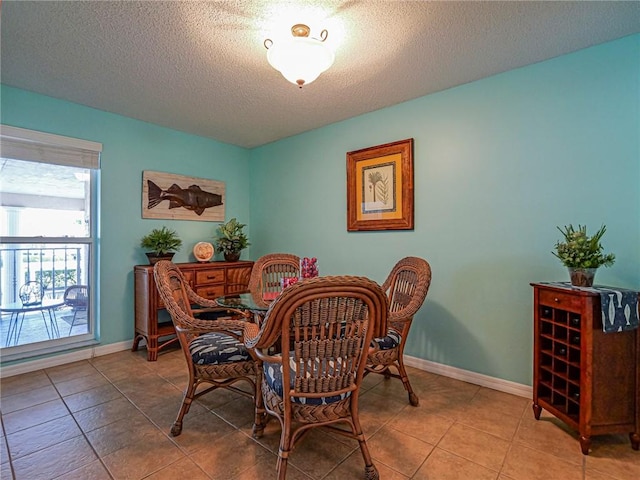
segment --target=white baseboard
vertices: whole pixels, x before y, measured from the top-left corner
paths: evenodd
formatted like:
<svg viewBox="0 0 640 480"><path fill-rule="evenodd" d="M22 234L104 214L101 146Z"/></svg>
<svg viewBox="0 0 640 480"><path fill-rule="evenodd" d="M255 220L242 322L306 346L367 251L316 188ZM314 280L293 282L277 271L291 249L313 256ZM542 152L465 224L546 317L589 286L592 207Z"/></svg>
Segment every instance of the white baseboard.
<svg viewBox="0 0 640 480"><path fill-rule="evenodd" d="M531 386L521 384L473 372L418 358L404 355L404 364L421 370L441 375L499 391L527 398L532 398L533 391Z"/></svg>
<svg viewBox="0 0 640 480"><path fill-rule="evenodd" d="M91 347L67 353L7 366L0 369L0 378L4 378L12 376L52 367L109 354L131 349L132 345L132 341L125 341L106 345Z"/></svg>
<svg viewBox="0 0 640 480"><path fill-rule="evenodd" d="M528 398L532 398L532 387L525 385L481 374L410 356L405 355L405 364L418 369L500 391ZM0 378L8 377L65 364L131 349L132 345L131 340L122 342L88 348L69 353L31 361L5 367L0 370Z"/></svg>

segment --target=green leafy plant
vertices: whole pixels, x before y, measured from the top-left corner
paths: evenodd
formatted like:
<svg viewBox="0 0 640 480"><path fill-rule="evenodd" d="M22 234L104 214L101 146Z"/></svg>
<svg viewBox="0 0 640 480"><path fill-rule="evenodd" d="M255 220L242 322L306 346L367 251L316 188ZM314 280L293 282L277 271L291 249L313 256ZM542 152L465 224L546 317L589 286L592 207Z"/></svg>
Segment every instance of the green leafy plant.
<svg viewBox="0 0 640 480"><path fill-rule="evenodd" d="M242 231L246 225L238 222L236 218L232 218L228 222L220 224L217 230L218 236L215 242L216 249L224 254L237 254L250 245L247 235Z"/></svg>
<svg viewBox="0 0 640 480"><path fill-rule="evenodd" d="M603 253L604 249L600 242L606 230L605 224L591 237L587 236L586 226L580 225L575 229L571 224L563 228L557 227L564 237L564 242L556 242L554 255L567 267L574 268L597 268L601 266L609 267L614 264L615 258L615 254L607 254Z"/></svg>
<svg viewBox="0 0 640 480"><path fill-rule="evenodd" d="M140 242L140 246L153 252L159 255L166 255L164 254L175 252L179 250L182 244L181 240L175 231L169 229L164 225L161 229L154 229L148 234L143 237Z"/></svg>

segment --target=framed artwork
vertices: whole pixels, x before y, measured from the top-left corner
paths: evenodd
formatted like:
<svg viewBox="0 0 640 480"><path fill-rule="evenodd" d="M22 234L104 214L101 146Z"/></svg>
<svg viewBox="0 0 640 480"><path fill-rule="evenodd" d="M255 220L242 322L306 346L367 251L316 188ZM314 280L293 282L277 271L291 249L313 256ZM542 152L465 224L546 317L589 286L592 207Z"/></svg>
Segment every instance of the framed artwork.
<svg viewBox="0 0 640 480"><path fill-rule="evenodd" d="M414 230L414 205L413 138L363 149L347 153L347 231L394 230Z"/></svg>
<svg viewBox="0 0 640 480"><path fill-rule="evenodd" d="M224 182L214 180L191 177L162 172L148 171L143 171L142 192L142 218L209 221L220 222L225 220L225 186Z"/></svg>

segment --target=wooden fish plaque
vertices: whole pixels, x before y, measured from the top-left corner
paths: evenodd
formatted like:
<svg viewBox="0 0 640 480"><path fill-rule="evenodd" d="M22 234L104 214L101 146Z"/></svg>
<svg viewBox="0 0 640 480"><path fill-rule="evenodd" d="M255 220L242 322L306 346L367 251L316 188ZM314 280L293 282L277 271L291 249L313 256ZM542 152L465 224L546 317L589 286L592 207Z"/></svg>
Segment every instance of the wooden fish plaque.
<svg viewBox="0 0 640 480"><path fill-rule="evenodd" d="M225 218L225 186L224 182L161 172L149 171L143 171L142 188L142 218L208 221L222 222Z"/></svg>

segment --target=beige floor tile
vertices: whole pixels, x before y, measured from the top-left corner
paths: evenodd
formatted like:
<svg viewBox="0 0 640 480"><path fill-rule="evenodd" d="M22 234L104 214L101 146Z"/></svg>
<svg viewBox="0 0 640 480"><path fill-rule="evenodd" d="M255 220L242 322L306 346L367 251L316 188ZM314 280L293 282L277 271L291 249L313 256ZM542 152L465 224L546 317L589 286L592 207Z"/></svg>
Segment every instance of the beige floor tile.
<svg viewBox="0 0 640 480"><path fill-rule="evenodd" d="M50 384L45 386L39 387L16 394L7 396L3 396L0 402L0 409L4 415L5 414L61 398L53 386Z"/></svg>
<svg viewBox="0 0 640 480"><path fill-rule="evenodd" d="M367 443L374 460L378 461L407 476L412 476L422 464L434 448L433 445L402 432L385 426L368 439Z"/></svg>
<svg viewBox="0 0 640 480"><path fill-rule="evenodd" d="M273 454L242 433L236 431L206 446L190 455L191 459L208 475L215 480L227 480L236 476L249 469L261 461L265 457L274 459Z"/></svg>
<svg viewBox="0 0 640 480"><path fill-rule="evenodd" d="M459 424L454 424L437 446L442 449L466 459L479 464L491 470L499 471L509 448L510 442L499 438L493 435Z"/></svg>
<svg viewBox="0 0 640 480"><path fill-rule="evenodd" d="M158 471L184 457L184 453L163 434L158 433L145 435L143 441L134 443L102 457L103 461L110 473L116 480L123 479L140 479Z"/></svg>
<svg viewBox="0 0 640 480"><path fill-rule="evenodd" d="M609 475L617 480L640 479L640 451L632 450L630 441L628 435L603 435L594 437L593 436L590 454L584 457L586 464L586 469Z"/></svg>
<svg viewBox="0 0 640 480"><path fill-rule="evenodd" d="M420 403L417 408L424 410L425 413L434 414L452 420L456 420L465 416L471 400L469 393L464 391L460 392L444 390L436 390L427 392L421 396Z"/></svg>
<svg viewBox="0 0 640 480"><path fill-rule="evenodd" d="M154 405L150 407L146 407L142 410L160 429L166 433L168 433L176 418L183 401L182 395L176 397L173 396L162 403ZM197 402L192 402L189 411L184 418L187 419L191 416L196 416L209 411Z"/></svg>
<svg viewBox="0 0 640 480"><path fill-rule="evenodd" d="M514 444L510 449L505 460L502 473L507 476L519 480L547 480L551 479L574 480L583 480L583 475L582 466L562 459L551 454L536 450L523 445Z"/></svg>
<svg viewBox="0 0 640 480"><path fill-rule="evenodd" d="M87 361L80 361L45 369L45 371L51 380L55 384L79 378L90 375L94 375L98 372L93 365Z"/></svg>
<svg viewBox="0 0 640 480"><path fill-rule="evenodd" d="M46 448L82 434L74 420L70 415L67 415L8 435L6 437L10 453L13 459L17 459L42 449Z"/></svg>
<svg viewBox="0 0 640 480"><path fill-rule="evenodd" d="M367 437L371 436L387 422L393 418L407 405L406 398L404 395L397 396L385 395L380 395L371 390L361 395L359 401L359 417L362 428Z"/></svg>
<svg viewBox="0 0 640 480"><path fill-rule="evenodd" d="M178 479L199 480L209 480L210 477L203 472L190 458L184 457L154 473L149 476L145 477L145 480L174 480Z"/></svg>
<svg viewBox="0 0 640 480"><path fill-rule="evenodd" d="M103 386L108 384L108 380L103 375L98 372L97 372L68 380L57 382L55 384L57 390L62 397L86 391L98 387Z"/></svg>
<svg viewBox="0 0 640 480"><path fill-rule="evenodd" d="M365 463L359 448L327 475L323 480L341 480L352 479L359 480L364 478L364 471ZM374 464L379 474L379 478L385 480L407 480L411 477L406 476L401 473L394 470L380 461L374 460Z"/></svg>
<svg viewBox="0 0 640 480"><path fill-rule="evenodd" d="M69 415L69 411L61 399L54 400L3 415L3 421L5 432L9 434L64 416Z"/></svg>
<svg viewBox="0 0 640 480"><path fill-rule="evenodd" d="M86 437L99 456L103 457L128 446L146 442L149 436L153 436L162 435L159 429L147 419L141 415L125 418L114 422L86 433Z"/></svg>
<svg viewBox="0 0 640 480"><path fill-rule="evenodd" d="M182 432L178 437L173 437L173 441L186 452L190 453L202 448L202 445L208 445L225 436L230 434L236 430L233 427L210 411L206 411L198 415L189 414L184 418Z"/></svg>
<svg viewBox="0 0 640 480"><path fill-rule="evenodd" d="M63 401L71 412L75 412L117 399L124 397L112 384L107 384L101 386L63 397Z"/></svg>
<svg viewBox="0 0 640 480"><path fill-rule="evenodd" d="M211 409L224 420L237 428L248 428L253 425L255 417L255 406L254 401L250 398L231 392L231 400L218 407ZM203 399L212 397L210 396L224 393L216 391L203 397Z"/></svg>
<svg viewBox="0 0 640 480"><path fill-rule="evenodd" d="M514 442L525 445L537 450L554 455L577 464L582 464L582 455L578 439L577 433L562 422L545 411L539 420L535 420L532 411L525 411L514 437Z"/></svg>
<svg viewBox="0 0 640 480"><path fill-rule="evenodd" d="M0 478L4 480L5 479L9 480L14 478L13 473L11 469L11 465L8 462L0 464Z"/></svg>
<svg viewBox="0 0 640 480"><path fill-rule="evenodd" d="M9 455L7 447L6 438L3 434L0 438L0 464L8 463L9 461Z"/></svg>
<svg viewBox="0 0 640 480"><path fill-rule="evenodd" d="M45 374L44 369L32 372L0 379L0 396L1 398L25 392L28 392L35 389L52 385L49 377Z"/></svg>
<svg viewBox="0 0 640 480"><path fill-rule="evenodd" d="M588 468L586 468L585 473L585 480L621 480L616 478L596 470L592 470Z"/></svg>
<svg viewBox="0 0 640 480"><path fill-rule="evenodd" d="M487 468L439 448L435 448L417 472L412 478L412 480L457 480L461 479L486 480L495 480L498 476L498 472Z"/></svg>
<svg viewBox="0 0 640 480"><path fill-rule="evenodd" d="M16 480L49 480L73 471L92 463L98 459L86 440L81 435L35 452L13 461L13 464L16 476Z"/></svg>
<svg viewBox="0 0 640 480"><path fill-rule="evenodd" d="M257 463L230 479L231 480L277 480L277 473L276 469L277 457L273 455L262 457ZM311 478L291 464L287 466L286 476L287 480L310 480Z"/></svg>
<svg viewBox="0 0 640 480"><path fill-rule="evenodd" d="M100 460L96 460L79 468L64 474L63 479L66 480L110 480L112 478Z"/></svg>
<svg viewBox="0 0 640 480"><path fill-rule="evenodd" d="M140 415L140 412L127 400L123 398L119 398L76 412L72 414L84 432L88 432L95 429L122 419L130 418L136 415Z"/></svg>
<svg viewBox="0 0 640 480"><path fill-rule="evenodd" d="M460 416L457 421L460 423L493 435L508 441L512 441L520 422L521 415L514 416L503 412L498 406L490 407L486 405L482 405L483 402L472 402L465 411L465 414Z"/></svg>
<svg viewBox="0 0 640 480"><path fill-rule="evenodd" d="M400 411L398 415L389 421L389 426L400 431L431 444L436 445L451 427L454 423L454 420L450 419L431 413L422 406L414 407L408 405Z"/></svg>
<svg viewBox="0 0 640 480"><path fill-rule="evenodd" d="M28 374L1 379L0 468L1 479L12 478L14 465L17 479L100 480L126 478L159 480L187 478L191 480L274 480L280 434L280 423L272 417L261 440L251 439L254 416L253 400L226 390L212 392L193 403L180 436L170 437L170 430L182 401L182 390L186 382L186 364L178 348L164 351L157 362L147 362L144 348L137 352L122 352ZM632 449L627 435L593 436L590 455L582 456L576 432L544 410L539 421L534 420L530 400L414 369L407 370L421 403L412 408L400 380L369 374L362 384L360 402L361 421L373 459L383 480L447 480L451 479L492 480L635 480L640 477L640 454ZM364 464L357 442L324 429L315 429L295 447L289 458L288 478L292 480L345 480L363 478Z"/></svg>
<svg viewBox="0 0 640 480"><path fill-rule="evenodd" d="M322 429L316 428L311 431L295 445L289 456L289 464L298 468L303 472L314 479L318 479L322 478L330 472L336 465L344 460L359 446L356 440L346 443L337 441L330 435Z"/></svg>
<svg viewBox="0 0 640 480"><path fill-rule="evenodd" d="M168 401L181 401L183 397L183 393L173 385L157 377L159 382L149 385L141 385L140 387L123 392L126 397L138 408L142 410L151 409L157 405L163 404Z"/></svg>

